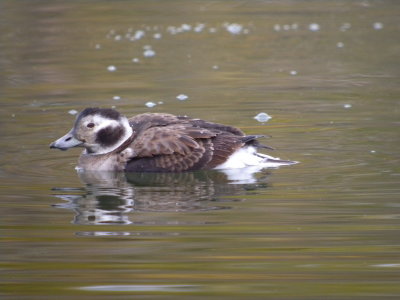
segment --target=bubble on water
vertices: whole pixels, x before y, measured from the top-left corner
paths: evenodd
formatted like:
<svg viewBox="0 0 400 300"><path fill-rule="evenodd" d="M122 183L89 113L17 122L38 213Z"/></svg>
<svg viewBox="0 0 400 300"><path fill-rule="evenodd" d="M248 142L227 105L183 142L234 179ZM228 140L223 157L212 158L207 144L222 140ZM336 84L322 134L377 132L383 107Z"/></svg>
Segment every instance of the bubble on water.
<svg viewBox="0 0 400 300"><path fill-rule="evenodd" d="M262 112L258 114L253 118L255 119L259 122L260 122L264 123L269 121L272 117L266 113Z"/></svg>
<svg viewBox="0 0 400 300"><path fill-rule="evenodd" d="M146 31L141 30L137 30L134 34L132 38L134 39L132 40L139 40L144 37L146 33L144 32Z"/></svg>
<svg viewBox="0 0 400 300"><path fill-rule="evenodd" d="M112 65L111 65L107 67L107 70L111 72L113 72L117 70L116 66Z"/></svg>
<svg viewBox="0 0 400 300"><path fill-rule="evenodd" d="M67 112L71 115L75 115L79 112L77 110L73 109L72 109Z"/></svg>
<svg viewBox="0 0 400 300"><path fill-rule="evenodd" d="M298 74L299 73L295 70L291 70L290 73L290 75L294 76Z"/></svg>
<svg viewBox="0 0 400 300"><path fill-rule="evenodd" d="M113 96L113 100L119 100L122 98L119 96Z"/></svg>
<svg viewBox="0 0 400 300"><path fill-rule="evenodd" d="M274 30L278 32L282 29L281 28L280 24L275 24L273 27Z"/></svg>
<svg viewBox="0 0 400 300"><path fill-rule="evenodd" d="M233 23L229 24L225 24L225 27L228 32L234 35L237 35L242 33L243 27L242 25L236 23Z"/></svg>
<svg viewBox="0 0 400 300"><path fill-rule="evenodd" d="M343 48L344 47L344 43L343 42L339 42L335 45L339 48Z"/></svg>
<svg viewBox="0 0 400 300"><path fill-rule="evenodd" d="M11 117L14 118L15 118L16 115L15 114L11 114Z"/></svg>
<svg viewBox="0 0 400 300"><path fill-rule="evenodd" d="M198 24L194 27L194 32L198 33L203 31L205 27L205 24L200 23Z"/></svg>
<svg viewBox="0 0 400 300"><path fill-rule="evenodd" d="M143 54L144 57L153 57L157 54L156 53L155 51L151 49L148 49L144 51Z"/></svg>
<svg viewBox="0 0 400 300"><path fill-rule="evenodd" d="M217 70L219 69L219 66L218 65L214 65L213 67L212 65L212 69Z"/></svg>
<svg viewBox="0 0 400 300"><path fill-rule="evenodd" d="M308 30L315 32L320 30L320 25L316 23L311 23L308 28L310 29Z"/></svg>
<svg viewBox="0 0 400 300"><path fill-rule="evenodd" d="M340 27L340 31L344 32L350 29L351 28L351 24L349 23L343 23Z"/></svg>
<svg viewBox="0 0 400 300"><path fill-rule="evenodd" d="M151 108L157 105L156 103L149 101L150 102L146 102L145 105L146 107Z"/></svg>
<svg viewBox="0 0 400 300"><path fill-rule="evenodd" d="M178 100L183 101L188 99L188 96L184 94L181 94L175 97L178 99Z"/></svg>
<svg viewBox="0 0 400 300"><path fill-rule="evenodd" d="M373 22L373 27L375 30L379 30L383 29L384 26L383 23L379 22L375 22L374 24Z"/></svg>
<svg viewBox="0 0 400 300"><path fill-rule="evenodd" d="M132 61L134 63L139 63L140 62L139 58L133 58Z"/></svg>
<svg viewBox="0 0 400 300"><path fill-rule="evenodd" d="M376 151L374 150L370 150L370 153L376 153Z"/></svg>
<svg viewBox="0 0 400 300"><path fill-rule="evenodd" d="M155 33L154 35L153 33L153 38L156 39L161 39L162 38L162 34L160 33Z"/></svg>
<svg viewBox="0 0 400 300"><path fill-rule="evenodd" d="M123 38L122 37L121 35L116 35L114 38L114 40L119 41Z"/></svg>
<svg viewBox="0 0 400 300"><path fill-rule="evenodd" d="M192 26L188 24L182 24L180 27L182 31L190 31L192 28Z"/></svg>
<svg viewBox="0 0 400 300"><path fill-rule="evenodd" d="M387 263L383 264L376 264L371 266L375 267L379 267L390 268L394 268L392 267L396 268L400 267L400 264L398 263Z"/></svg>
<svg viewBox="0 0 400 300"><path fill-rule="evenodd" d="M352 108L352 105L350 104L344 104L343 107L347 109Z"/></svg>

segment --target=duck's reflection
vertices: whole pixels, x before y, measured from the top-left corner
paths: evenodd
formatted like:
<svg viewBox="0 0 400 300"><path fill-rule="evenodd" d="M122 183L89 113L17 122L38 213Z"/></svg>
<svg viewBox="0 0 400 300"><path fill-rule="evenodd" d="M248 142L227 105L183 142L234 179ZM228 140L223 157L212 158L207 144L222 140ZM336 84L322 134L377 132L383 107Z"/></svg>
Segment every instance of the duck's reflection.
<svg viewBox="0 0 400 300"><path fill-rule="evenodd" d="M225 200L231 196L237 196L249 189L254 189L261 186L265 187L267 173L257 173L262 179L256 180L253 173L250 181L237 180L232 174L215 171L176 173L132 173L110 172L96 172L78 171L79 177L84 184L84 188L74 189L55 188L58 197L66 202L54 206L74 210L76 214L72 223L89 225L100 224L129 224L133 222L128 218L134 216L128 213L134 211L148 211L167 212L213 210L230 208L221 200L222 196Z"/></svg>

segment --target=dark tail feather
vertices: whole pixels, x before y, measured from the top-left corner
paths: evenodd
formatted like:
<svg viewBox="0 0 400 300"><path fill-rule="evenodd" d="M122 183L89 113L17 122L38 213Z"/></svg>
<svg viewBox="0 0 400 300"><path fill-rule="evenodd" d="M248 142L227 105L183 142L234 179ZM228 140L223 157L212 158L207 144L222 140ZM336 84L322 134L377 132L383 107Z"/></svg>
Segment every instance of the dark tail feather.
<svg viewBox="0 0 400 300"><path fill-rule="evenodd" d="M265 135L251 135L247 136L241 137L241 141L247 145L249 145L253 146L257 148L264 148L266 149L275 150L275 149L266 145L259 143L257 139L259 138L266 137Z"/></svg>

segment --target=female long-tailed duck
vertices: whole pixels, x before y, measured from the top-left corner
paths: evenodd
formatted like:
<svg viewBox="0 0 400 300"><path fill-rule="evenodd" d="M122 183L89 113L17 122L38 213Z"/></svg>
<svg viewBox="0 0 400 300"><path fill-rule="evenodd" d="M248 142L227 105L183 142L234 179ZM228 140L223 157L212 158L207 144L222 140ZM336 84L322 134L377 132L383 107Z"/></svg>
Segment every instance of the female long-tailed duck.
<svg viewBox="0 0 400 300"><path fill-rule="evenodd" d="M86 108L78 115L73 127L67 134L50 144L50 148L56 148L64 150L74 147L85 147L80 157L78 168L86 170L101 171L156 172L178 172L211 169L220 169L243 168L249 166L258 166L263 167L295 164L296 162L282 160L257 152L257 148L270 148L257 142L261 135L246 135L240 130L235 127L209 122L203 120L163 113L146 113L135 116L129 119L112 109L94 108Z"/></svg>

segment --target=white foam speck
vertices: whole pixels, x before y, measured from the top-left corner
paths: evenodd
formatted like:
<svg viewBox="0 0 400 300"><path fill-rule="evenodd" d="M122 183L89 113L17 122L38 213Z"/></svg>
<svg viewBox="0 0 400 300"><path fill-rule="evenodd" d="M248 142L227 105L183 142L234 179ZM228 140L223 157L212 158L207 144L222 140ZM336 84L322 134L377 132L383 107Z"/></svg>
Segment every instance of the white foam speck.
<svg viewBox="0 0 400 300"><path fill-rule="evenodd" d="M153 57L157 54L156 53L155 51L151 49L148 49L144 51L143 54L144 57Z"/></svg>
<svg viewBox="0 0 400 300"><path fill-rule="evenodd" d="M122 98L119 96L113 96L113 100L119 100Z"/></svg>
<svg viewBox="0 0 400 300"><path fill-rule="evenodd" d="M383 29L384 26L383 23L379 22L375 22L374 24L373 22L373 27L375 30L379 30Z"/></svg>
<svg viewBox="0 0 400 300"><path fill-rule="evenodd" d="M202 31L203 31L204 27L205 29L205 24L199 23L201 24L197 24L194 28L194 32L198 33Z"/></svg>
<svg viewBox="0 0 400 300"><path fill-rule="evenodd" d="M188 24L182 24L180 28L183 30L181 31L190 31L192 28L192 26Z"/></svg>
<svg viewBox="0 0 400 300"><path fill-rule="evenodd" d="M132 61L134 63L139 63L140 62L139 58L133 58Z"/></svg>
<svg viewBox="0 0 400 300"><path fill-rule="evenodd" d="M343 23L340 27L340 31L344 32L350 29L351 28L351 24L349 23Z"/></svg>
<svg viewBox="0 0 400 300"><path fill-rule="evenodd" d="M291 26L289 24L285 24L284 26L283 24L283 30L287 31L291 29Z"/></svg>
<svg viewBox="0 0 400 300"><path fill-rule="evenodd" d="M290 73L290 75L294 76L298 74L299 73L295 70L291 70Z"/></svg>
<svg viewBox="0 0 400 300"><path fill-rule="evenodd" d="M112 65L111 65L107 67L107 70L111 72L113 72L117 70L116 66Z"/></svg>
<svg viewBox="0 0 400 300"><path fill-rule="evenodd" d="M100 44L96 44L95 47L96 51L97 50L101 49L101 45Z"/></svg>
<svg viewBox="0 0 400 300"><path fill-rule="evenodd" d="M209 32L212 33L216 33L217 31L217 29L213 27L211 28L209 28Z"/></svg>
<svg viewBox="0 0 400 300"><path fill-rule="evenodd" d="M311 23L308 28L310 29L308 30L315 32L320 30L320 25L316 23Z"/></svg>
<svg viewBox="0 0 400 300"><path fill-rule="evenodd" d="M343 107L347 109L351 108L353 106L350 104L344 104Z"/></svg>
<svg viewBox="0 0 400 300"><path fill-rule="evenodd" d="M344 43L343 42L339 42L336 44L337 48L343 48L344 47Z"/></svg>
<svg viewBox="0 0 400 300"><path fill-rule="evenodd" d="M228 32L234 35L238 35L238 34L242 33L243 27L242 25L235 23L231 23L233 24L226 24L225 27Z"/></svg>
<svg viewBox="0 0 400 300"><path fill-rule="evenodd" d="M213 67L212 65L212 69L217 70L219 69L219 66L218 65L214 65Z"/></svg>
<svg viewBox="0 0 400 300"><path fill-rule="evenodd" d="M77 110L71 109L73 110L69 110L68 113L72 115L75 115L79 112Z"/></svg>
<svg viewBox="0 0 400 300"><path fill-rule="evenodd" d="M371 265L374 267L400 267L400 264L398 263L389 263L387 264L379 264Z"/></svg>
<svg viewBox="0 0 400 300"><path fill-rule="evenodd" d="M149 101L150 102L146 102L145 105L150 108L151 108L157 105L156 103Z"/></svg>
<svg viewBox="0 0 400 300"><path fill-rule="evenodd" d="M120 41L122 38L122 36L120 35L116 35L114 38L115 41Z"/></svg>
<svg viewBox="0 0 400 300"><path fill-rule="evenodd" d="M376 151L374 150L370 150L370 153L376 153Z"/></svg>
<svg viewBox="0 0 400 300"><path fill-rule="evenodd" d="M165 102L162 101L158 101L158 104L161 105Z"/></svg>
<svg viewBox="0 0 400 300"><path fill-rule="evenodd" d="M281 26L279 24L275 24L273 27L274 30L278 32L279 31L281 30Z"/></svg>
<svg viewBox="0 0 400 300"><path fill-rule="evenodd" d="M162 34L160 33L155 33L154 35L153 33L153 38L156 39L161 39L162 38Z"/></svg>
<svg viewBox="0 0 400 300"><path fill-rule="evenodd" d="M259 122L260 122L264 123L269 121L272 117L266 113L262 112L258 114L253 118L255 119Z"/></svg>
<svg viewBox="0 0 400 300"><path fill-rule="evenodd" d="M144 37L145 35L145 31L141 30L137 30L133 36L132 40L133 39L134 40L138 40Z"/></svg>
<svg viewBox="0 0 400 300"><path fill-rule="evenodd" d="M188 96L184 94L181 94L176 97L176 98L181 101L187 100L188 98Z"/></svg>

